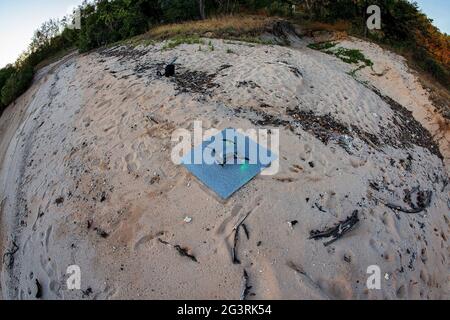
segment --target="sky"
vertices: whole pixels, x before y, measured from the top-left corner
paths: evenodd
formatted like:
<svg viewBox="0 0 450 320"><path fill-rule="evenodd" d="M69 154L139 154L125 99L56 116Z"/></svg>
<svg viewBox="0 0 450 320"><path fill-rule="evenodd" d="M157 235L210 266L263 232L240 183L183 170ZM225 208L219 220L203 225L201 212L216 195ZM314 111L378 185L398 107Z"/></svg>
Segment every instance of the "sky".
<svg viewBox="0 0 450 320"><path fill-rule="evenodd" d="M44 22L52 18L63 18L73 7L82 3L82 0L0 0L0 68L4 67L6 64L15 62L19 55L26 50L36 29Z"/></svg>
<svg viewBox="0 0 450 320"><path fill-rule="evenodd" d="M439 28L443 32L450 34L450 0L415 0L419 4L419 8L425 13L426 13L429 18L433 19L433 24Z"/></svg>
<svg viewBox="0 0 450 320"><path fill-rule="evenodd" d="M61 18L67 14L75 6L80 5L83 0L0 0L0 69L9 63L13 63L19 56L22 52L26 50L35 30L44 22L51 18ZM450 0L417 0L419 6L428 16L434 20L434 24L444 32L450 34Z"/></svg>

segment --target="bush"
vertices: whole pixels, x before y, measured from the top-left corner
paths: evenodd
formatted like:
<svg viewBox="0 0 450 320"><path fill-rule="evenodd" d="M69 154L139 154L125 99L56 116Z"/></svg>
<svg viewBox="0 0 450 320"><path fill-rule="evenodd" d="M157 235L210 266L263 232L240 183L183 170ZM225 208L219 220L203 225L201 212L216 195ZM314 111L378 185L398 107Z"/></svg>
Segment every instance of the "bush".
<svg viewBox="0 0 450 320"><path fill-rule="evenodd" d="M146 31L150 23L159 15L158 10L151 12L152 4L156 1L142 0L138 1L116 0L112 1L104 0L99 0L96 7L88 5L82 12L82 28L79 35L78 48L83 52L102 46L132 37ZM146 16L146 12L151 15Z"/></svg>
<svg viewBox="0 0 450 320"><path fill-rule="evenodd" d="M303 6L306 15L320 22L333 23L342 20L351 22L351 27L346 31L361 36L369 36L372 40L389 45L395 49L399 49L413 56L413 62L425 71L430 73L434 78L447 87L450 81L449 74L450 64L449 60L450 52L450 37L442 33L433 25L431 20L419 10L417 3L406 0L372 0L369 4L380 6L382 13L382 31L372 33L368 32L366 25L367 16L365 11L369 2L362 0L337 0L333 1L317 0L309 0L310 7Z"/></svg>
<svg viewBox="0 0 450 320"><path fill-rule="evenodd" d="M1 90L1 102L5 107L11 103L18 97L27 90L31 83L34 75L34 71L32 66L28 65L23 67L12 74L8 79Z"/></svg>
<svg viewBox="0 0 450 320"><path fill-rule="evenodd" d="M164 22L179 22L189 20L195 20L200 18L199 14L199 10L197 9L198 5L198 0L159 0L160 5L163 13L163 18Z"/></svg>
<svg viewBox="0 0 450 320"><path fill-rule="evenodd" d="M15 72L15 68L12 66L8 66L0 70L0 115L2 114L7 105L2 103L1 94L2 89L8 80Z"/></svg>

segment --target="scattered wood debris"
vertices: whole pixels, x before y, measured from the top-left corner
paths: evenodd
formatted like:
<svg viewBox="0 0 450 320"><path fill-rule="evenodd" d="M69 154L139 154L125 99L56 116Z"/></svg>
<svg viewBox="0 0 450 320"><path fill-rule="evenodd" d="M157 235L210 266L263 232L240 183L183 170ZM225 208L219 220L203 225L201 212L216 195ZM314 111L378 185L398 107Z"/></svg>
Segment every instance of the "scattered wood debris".
<svg viewBox="0 0 450 320"><path fill-rule="evenodd" d="M321 231L316 230L310 232L310 239L318 240L324 238L333 238L329 241L324 243L325 248L330 245L342 237L351 230L352 230L355 225L359 222L358 214L358 210L355 210L352 215L345 220L341 222L334 227Z"/></svg>
<svg viewBox="0 0 450 320"><path fill-rule="evenodd" d="M416 214L422 212L430 206L432 198L432 191L422 191L418 188L415 188L410 191L405 189L405 196L404 201L410 205L410 208L404 208L396 204L386 203L386 206L391 209L409 214ZM415 200L411 197L415 194Z"/></svg>
<svg viewBox="0 0 450 320"><path fill-rule="evenodd" d="M193 71L187 70L180 73L172 79L176 87L177 91L182 93L187 92L204 94L208 94L211 90L219 86L219 85L213 82L217 74L208 74L204 72L200 71Z"/></svg>

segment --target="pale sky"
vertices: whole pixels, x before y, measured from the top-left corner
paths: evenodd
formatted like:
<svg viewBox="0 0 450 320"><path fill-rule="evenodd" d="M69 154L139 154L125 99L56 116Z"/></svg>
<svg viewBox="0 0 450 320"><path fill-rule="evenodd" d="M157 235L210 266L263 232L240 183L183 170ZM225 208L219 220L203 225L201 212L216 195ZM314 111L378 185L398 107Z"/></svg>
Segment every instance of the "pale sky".
<svg viewBox="0 0 450 320"><path fill-rule="evenodd" d="M82 0L0 0L0 41L1 45L0 52L0 68L9 63L13 63L22 52L26 50L34 32L41 24L51 18L61 18L69 12L73 7L82 3ZM450 34L450 0L418 0L419 5L426 14L434 20L435 25L439 27L442 31Z"/></svg>
<svg viewBox="0 0 450 320"><path fill-rule="evenodd" d="M71 11L72 8L82 3L82 0L0 0L0 68L5 66L6 64L15 62L21 53L26 50L30 42L34 32L42 23L52 18L61 18Z"/></svg>

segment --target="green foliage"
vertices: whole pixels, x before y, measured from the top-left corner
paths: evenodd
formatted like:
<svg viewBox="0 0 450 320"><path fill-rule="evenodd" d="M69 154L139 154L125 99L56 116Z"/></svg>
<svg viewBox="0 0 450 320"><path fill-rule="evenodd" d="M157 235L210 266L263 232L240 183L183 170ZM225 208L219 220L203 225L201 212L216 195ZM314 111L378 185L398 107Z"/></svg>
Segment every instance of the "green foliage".
<svg viewBox="0 0 450 320"><path fill-rule="evenodd" d="M307 46L310 48L316 50L318 50L331 55L334 55L339 58L343 61L350 64L359 64L361 61L364 65L362 66L373 67L373 62L369 59L367 59L361 51L356 49L349 49L341 47L336 47L337 43L333 42L323 42L319 43L314 43ZM360 70L361 68L356 69Z"/></svg>
<svg viewBox="0 0 450 320"><path fill-rule="evenodd" d="M318 43L313 43L308 45L308 47L315 50L324 51L332 48L336 46L337 44L333 42L322 42Z"/></svg>
<svg viewBox="0 0 450 320"><path fill-rule="evenodd" d="M2 88L4 87L6 83L16 71L14 67L10 65L9 65L2 69L0 69L0 115L2 114L4 109L7 105L2 102L1 95Z"/></svg>
<svg viewBox="0 0 450 320"><path fill-rule="evenodd" d="M194 20L200 18L199 14L200 14L198 7L198 0L159 0L158 2L163 13L163 20L166 22L179 22L189 20Z"/></svg>
<svg viewBox="0 0 450 320"><path fill-rule="evenodd" d="M88 5L82 10L81 29L79 37L78 46L81 52L83 52L141 34L147 30L150 22L159 14L151 11L151 4L155 1L143 0L136 1L126 0L116 0L112 1L104 0L98 0L95 7ZM145 12L149 12L156 16L147 16Z"/></svg>
<svg viewBox="0 0 450 320"><path fill-rule="evenodd" d="M25 66L12 73L8 79L5 83L1 90L1 103L5 106L9 105L13 101L24 92L25 92L31 83L33 78L34 72L32 66Z"/></svg>
<svg viewBox="0 0 450 320"><path fill-rule="evenodd" d="M350 49L339 47L334 53L335 55L343 61L347 63L353 64L357 64L360 62L364 63L367 66L371 67L373 66L373 62L365 57L363 53L359 50L355 49Z"/></svg>
<svg viewBox="0 0 450 320"><path fill-rule="evenodd" d="M215 49L214 44L213 46L212 41L210 41L208 42L208 46L210 50L210 51L214 51Z"/></svg>

